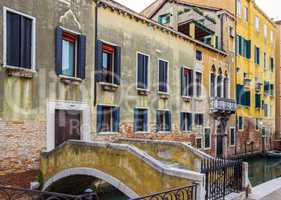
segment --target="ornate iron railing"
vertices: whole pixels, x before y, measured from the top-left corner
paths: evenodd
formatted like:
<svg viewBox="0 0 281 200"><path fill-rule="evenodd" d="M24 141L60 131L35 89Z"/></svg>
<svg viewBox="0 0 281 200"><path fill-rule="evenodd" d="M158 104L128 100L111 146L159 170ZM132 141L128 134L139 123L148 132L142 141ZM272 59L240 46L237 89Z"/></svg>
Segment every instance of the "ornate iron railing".
<svg viewBox="0 0 281 200"><path fill-rule="evenodd" d="M234 113L236 110L237 106L235 100L230 99L218 98L212 98L210 101L210 111L213 113L219 112L230 113Z"/></svg>
<svg viewBox="0 0 281 200"><path fill-rule="evenodd" d="M3 200L98 200L98 197L96 193L89 193L81 195L76 195L78 196L49 192L45 192L37 190L31 190L27 189L15 188L7 186L1 186L0 184L0 199Z"/></svg>
<svg viewBox="0 0 281 200"><path fill-rule="evenodd" d="M205 190L206 194L205 199L207 200L211 200L224 199L226 195L227 195L234 192L241 192L243 188L242 187L242 181L243 163L239 161L235 161L216 159L212 159L214 160L206 160L202 161L201 172L205 174L206 175L205 182Z"/></svg>
<svg viewBox="0 0 281 200"><path fill-rule="evenodd" d="M142 197L133 200L196 200L197 198L197 184L192 184L192 185L184 187L176 188L175 189L159 193L157 193Z"/></svg>

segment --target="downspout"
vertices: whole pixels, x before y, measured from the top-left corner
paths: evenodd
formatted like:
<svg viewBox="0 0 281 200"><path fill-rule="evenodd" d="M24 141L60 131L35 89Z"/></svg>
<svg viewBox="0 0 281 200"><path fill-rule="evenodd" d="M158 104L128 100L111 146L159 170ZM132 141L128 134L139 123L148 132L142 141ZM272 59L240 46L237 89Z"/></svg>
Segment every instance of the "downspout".
<svg viewBox="0 0 281 200"><path fill-rule="evenodd" d="M236 92L237 82L237 56L236 58L237 54L237 43L236 45L237 39L237 0L235 0L235 16L234 14L235 18L235 36L234 40L235 46L234 44L235 48L234 55L235 59L234 74L234 97L237 105L237 103L236 98L237 100L236 94L237 96ZM235 146L235 154L237 154L237 145L238 133L237 116L237 109L236 107L235 118L236 135Z"/></svg>
<svg viewBox="0 0 281 200"><path fill-rule="evenodd" d="M96 106L97 102L97 88L96 73L97 59L97 55L96 51L97 47L96 48L97 43L98 27L98 10L99 2L98 0L94 1L96 2L95 11L95 46L94 44L95 48L95 60L94 64L95 62L94 73L94 106Z"/></svg>

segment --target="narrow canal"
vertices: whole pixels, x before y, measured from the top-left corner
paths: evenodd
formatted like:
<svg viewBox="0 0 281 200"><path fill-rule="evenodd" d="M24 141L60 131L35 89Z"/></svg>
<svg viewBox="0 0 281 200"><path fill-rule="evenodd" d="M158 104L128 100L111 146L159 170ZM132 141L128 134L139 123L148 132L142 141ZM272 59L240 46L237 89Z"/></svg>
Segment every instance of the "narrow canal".
<svg viewBox="0 0 281 200"><path fill-rule="evenodd" d="M281 177L281 158L274 158L261 155L257 155L257 156L250 157L244 160L249 163L249 178L251 182L252 186L255 186L263 183L276 178Z"/></svg>

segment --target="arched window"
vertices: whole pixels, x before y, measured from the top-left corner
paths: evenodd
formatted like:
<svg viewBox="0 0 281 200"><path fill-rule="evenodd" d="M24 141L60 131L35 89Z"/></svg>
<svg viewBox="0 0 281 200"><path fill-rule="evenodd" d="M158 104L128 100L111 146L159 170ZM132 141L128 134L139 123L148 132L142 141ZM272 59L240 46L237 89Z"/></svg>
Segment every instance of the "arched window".
<svg viewBox="0 0 281 200"><path fill-rule="evenodd" d="M217 82L216 80L217 88L216 86L217 90L217 97L221 97L219 98L223 97L222 91L223 92L222 90L223 86L223 78L221 69L219 69L218 73Z"/></svg>
<svg viewBox="0 0 281 200"><path fill-rule="evenodd" d="M224 89L223 88L224 93L224 97L225 99L229 98L229 78L227 72L225 72L224 83L223 85Z"/></svg>
<svg viewBox="0 0 281 200"><path fill-rule="evenodd" d="M215 97L216 80L216 70L214 65L213 65L211 70L210 79L210 95L211 97Z"/></svg>

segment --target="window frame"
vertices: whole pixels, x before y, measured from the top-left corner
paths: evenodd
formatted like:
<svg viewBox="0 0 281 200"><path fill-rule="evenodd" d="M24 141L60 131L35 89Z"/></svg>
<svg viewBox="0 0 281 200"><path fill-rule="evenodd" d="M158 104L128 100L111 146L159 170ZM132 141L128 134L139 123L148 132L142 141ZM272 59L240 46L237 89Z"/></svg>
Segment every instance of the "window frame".
<svg viewBox="0 0 281 200"><path fill-rule="evenodd" d="M146 110L147 112L147 125L146 123L147 127L147 131L134 131L135 134L145 134L149 133L150 129L149 128L149 121L150 123L149 118L149 107L135 107L134 109L142 110ZM134 123L135 125L135 120Z"/></svg>
<svg viewBox="0 0 281 200"><path fill-rule="evenodd" d="M164 121L166 126L166 113L169 113L171 117L170 125L171 129L170 131L162 130L158 130L157 133L162 134L170 134L172 131L172 112L168 109L157 109L158 112L164 112ZM156 126L158 126L157 121L156 119ZM161 124L159 124L159 127L161 127ZM159 121L160 123L162 122L160 121ZM156 113L157 115L157 112Z"/></svg>
<svg viewBox="0 0 281 200"><path fill-rule="evenodd" d="M238 116L237 123L238 121L237 127L238 125L238 131L244 131L244 117L242 116ZM239 121L240 117L242 120L242 127L240 130L240 125Z"/></svg>
<svg viewBox="0 0 281 200"><path fill-rule="evenodd" d="M158 64L158 68L156 69L158 69L157 74L158 74L157 79L157 90L158 94L169 94L170 89L169 84L170 80L169 82L170 75L169 70L170 65L169 67L169 61L166 60L161 58L158 58L157 60ZM160 89L159 85L160 87L160 79L159 81L160 73L160 61L166 62L167 64L167 92L165 92L158 90Z"/></svg>
<svg viewBox="0 0 281 200"><path fill-rule="evenodd" d="M115 47L116 49L117 45L114 45L110 43L103 41L101 42L103 42L102 47L102 57L103 55L105 46L109 46L113 48L113 52L108 52L106 53L111 53L112 55L112 61L111 66L112 64L111 68L112 67L111 71L112 75L111 74L112 78L111 76L112 79L110 83L106 81L105 82L102 76L103 81L102 79L101 83L104 83L112 85L117 85L114 83L115 69L115 55L116 57L115 53L116 54L115 50L116 52Z"/></svg>
<svg viewBox="0 0 281 200"><path fill-rule="evenodd" d="M211 138L211 134L212 136L211 132L211 128L209 127L204 127L204 150L210 150L211 148L211 143L212 145ZM205 137L206 133L205 131L208 129L210 131L209 134L209 147L206 147L205 143L206 144L205 138L206 139Z"/></svg>
<svg viewBox="0 0 281 200"><path fill-rule="evenodd" d="M5 68L18 69L28 71L36 72L36 18L32 16L19 11L14 9L9 8L4 6L3 9L3 67ZM17 66L11 66L7 64L7 12L10 12L27 18L32 20L32 29L31 52L31 68L25 68Z"/></svg>
<svg viewBox="0 0 281 200"><path fill-rule="evenodd" d="M255 16L255 29L258 33L260 29L260 20L258 16L256 14Z"/></svg>
<svg viewBox="0 0 281 200"><path fill-rule="evenodd" d="M196 137L195 140L195 145L196 149L200 149L198 150L203 149L203 148L202 142L203 143L202 137ZM201 145L200 146L202 147L198 148L197 143L198 145L197 140L201 140Z"/></svg>
<svg viewBox="0 0 281 200"><path fill-rule="evenodd" d="M229 133L230 138L229 141L229 146L231 147L235 147L236 146L237 136L236 128L234 127L230 127L229 129L230 133L229 131L230 135ZM234 144L231 143L231 133L232 135L231 130L234 130L235 135L234 136Z"/></svg>
<svg viewBox="0 0 281 200"><path fill-rule="evenodd" d="M247 6L244 6L244 18L245 22L248 22L249 20L249 10Z"/></svg>
<svg viewBox="0 0 281 200"><path fill-rule="evenodd" d="M204 113L202 112L195 112L194 115L194 124L196 128L200 128L204 127ZM203 116L202 125L197 125L196 122L196 115L202 115Z"/></svg>
<svg viewBox="0 0 281 200"><path fill-rule="evenodd" d="M203 77L204 79L202 71L198 70L194 70L193 86L194 93L193 96L199 99L201 99L203 96ZM197 81L196 77L197 79L197 73L201 74L201 82L200 87L201 85L200 92L200 96L197 96L197 91L198 93L197 88L197 84L196 79ZM195 86L195 90L194 88Z"/></svg>
<svg viewBox="0 0 281 200"><path fill-rule="evenodd" d="M192 84L192 92L193 90L192 94L193 93L192 95L188 94L190 95L182 95L182 93L181 89L182 89L181 85L180 85L179 89L180 87L180 91L181 97L190 99L194 97L194 73L195 70L190 67L185 66L181 66L180 71L180 79L181 81L181 76L182 76L181 72L181 68L185 69L184 70L186 69L190 71L191 74L192 72L192 79L193 79L190 83L190 79L188 84L193 83ZM188 85L188 88L186 88L189 94L189 92L190 86ZM183 84L181 83L180 84Z"/></svg>
<svg viewBox="0 0 281 200"><path fill-rule="evenodd" d="M197 62L203 62L204 57L203 56L203 52L200 50L196 49L195 52L195 58ZM198 54L196 53L200 53L201 59L197 59L198 57L197 56Z"/></svg>
<svg viewBox="0 0 281 200"><path fill-rule="evenodd" d="M135 67L136 71L136 90L138 91L142 91L149 92L150 90L150 72L149 74L150 68L150 55L142 52L143 51L136 51L136 69ZM138 88L138 54L140 54L148 57L148 64L147 68L148 66L147 77L147 87L146 89L140 88Z"/></svg>
<svg viewBox="0 0 281 200"><path fill-rule="evenodd" d="M112 110L115 109L119 108L120 110L120 107L116 105L106 104L98 104L98 106L107 107L109 107L111 110L111 128L115 127L114 126L114 123L113 114ZM99 132L97 128L98 126L98 124L96 124L96 129L97 135L116 135L120 133L118 132L116 132L112 130L113 131L104 132L106 131L101 131ZM97 110L96 116L97 119L98 116L98 112ZM119 117L121 118L121 113L119 113L120 115ZM121 123L122 122L120 122L119 127ZM97 107L95 108L97 109Z"/></svg>
<svg viewBox="0 0 281 200"><path fill-rule="evenodd" d="M182 111L181 113L180 111L179 120L180 124L180 128L181 132L186 133L191 133L193 129L194 121L194 117L193 119L194 113L192 112L186 111ZM181 117L182 112L184 114L190 114L191 116L191 131L190 129L189 131L187 126L187 130L182 130Z"/></svg>

